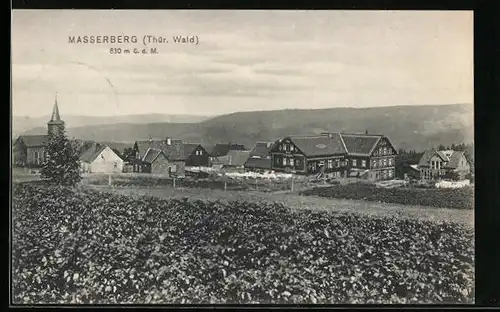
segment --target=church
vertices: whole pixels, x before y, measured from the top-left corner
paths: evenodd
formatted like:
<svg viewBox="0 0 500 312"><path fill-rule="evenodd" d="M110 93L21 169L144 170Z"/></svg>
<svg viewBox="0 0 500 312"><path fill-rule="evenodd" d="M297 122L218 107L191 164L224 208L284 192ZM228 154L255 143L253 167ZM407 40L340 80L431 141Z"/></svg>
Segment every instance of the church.
<svg viewBox="0 0 500 312"><path fill-rule="evenodd" d="M64 129L65 125L64 121L60 117L57 100L57 95L55 101L51 118L47 125L48 125L47 134L43 135L20 135L13 145L13 158L14 166L33 168L41 168L47 157L47 153L45 150L45 146L48 141L50 136L58 133Z"/></svg>

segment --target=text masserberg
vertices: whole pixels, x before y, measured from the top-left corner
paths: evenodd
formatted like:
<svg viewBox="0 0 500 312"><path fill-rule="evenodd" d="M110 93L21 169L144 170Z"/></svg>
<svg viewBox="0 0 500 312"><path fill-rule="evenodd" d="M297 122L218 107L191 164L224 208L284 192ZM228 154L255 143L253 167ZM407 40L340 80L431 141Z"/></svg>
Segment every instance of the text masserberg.
<svg viewBox="0 0 500 312"><path fill-rule="evenodd" d="M118 43L116 44L129 43L134 43L134 44L138 43L138 36L117 35L113 35L109 36L105 35L98 35L96 36L69 36L69 43L73 43L96 44L110 44Z"/></svg>

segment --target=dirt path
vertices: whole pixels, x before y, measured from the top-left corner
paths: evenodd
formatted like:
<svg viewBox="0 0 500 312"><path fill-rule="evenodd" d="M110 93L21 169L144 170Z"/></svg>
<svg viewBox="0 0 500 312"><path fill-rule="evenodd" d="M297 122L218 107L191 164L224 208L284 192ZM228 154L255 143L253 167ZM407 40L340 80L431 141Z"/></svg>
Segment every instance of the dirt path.
<svg viewBox="0 0 500 312"><path fill-rule="evenodd" d="M279 202L292 209L301 209L322 210L346 212L351 212L365 215L384 216L392 216L402 218L417 218L437 222L447 221L462 224L472 228L474 227L474 210L466 210L451 209L417 206L410 206L363 201L328 198L309 196L303 196L288 192L278 192L274 193L254 191L231 191L225 192L221 190L178 188L179 189L167 188L123 188L104 186L87 185L86 187L102 190L100 191L112 192L130 196L140 196L145 195L163 198L187 198L190 200L219 200L227 202L244 200L249 201Z"/></svg>

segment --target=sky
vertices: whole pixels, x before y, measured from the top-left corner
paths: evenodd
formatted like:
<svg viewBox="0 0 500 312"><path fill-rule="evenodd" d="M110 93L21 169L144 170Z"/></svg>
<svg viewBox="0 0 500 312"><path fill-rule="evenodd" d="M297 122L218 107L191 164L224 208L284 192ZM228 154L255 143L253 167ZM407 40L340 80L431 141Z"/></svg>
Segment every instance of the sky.
<svg viewBox="0 0 500 312"><path fill-rule="evenodd" d="M12 21L12 109L14 115L35 117L50 114L57 91L60 114L102 116L157 113L168 114L219 115L238 111L346 107L368 107L402 105L427 105L473 103L473 11L241 11L113 10L14 10ZM138 36L138 44L69 44L69 36ZM159 53L152 55L131 54L111 55L110 48L143 49L143 35L161 36L169 39L169 44L148 44L147 49L156 48ZM197 36L198 44L172 43L172 36Z"/></svg>

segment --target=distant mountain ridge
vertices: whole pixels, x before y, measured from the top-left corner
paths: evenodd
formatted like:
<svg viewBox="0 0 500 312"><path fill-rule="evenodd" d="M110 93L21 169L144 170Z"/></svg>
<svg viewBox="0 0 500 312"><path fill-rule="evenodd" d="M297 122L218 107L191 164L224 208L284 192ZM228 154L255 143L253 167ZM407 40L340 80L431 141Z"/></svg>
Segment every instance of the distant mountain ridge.
<svg viewBox="0 0 500 312"><path fill-rule="evenodd" d="M243 144L250 149L255 142L274 140L287 135L296 134L316 134L329 131L333 132L380 133L389 137L398 148L421 150L442 144L449 145L453 143L473 142L474 136L473 104L453 104L451 105L399 106L368 108L343 108L291 110L240 112L215 117L196 122L186 123L153 122L141 124L128 122L112 124L91 125L80 127L68 127L68 133L70 137L100 141L125 142L133 142L139 139L173 137L188 142L195 142L205 144L226 143L231 142ZM24 132L28 134L37 134L46 131L44 127Z"/></svg>
<svg viewBox="0 0 500 312"><path fill-rule="evenodd" d="M214 117L212 116L180 115L156 114L141 114L139 115L98 116L63 115L63 118L66 124L69 128L81 127L105 124L112 124L123 123L138 124L159 123L163 122L168 123L197 123ZM46 127L47 123L50 119L50 115L47 115L39 117L33 118L22 116L13 116L13 134L20 134L38 128Z"/></svg>

